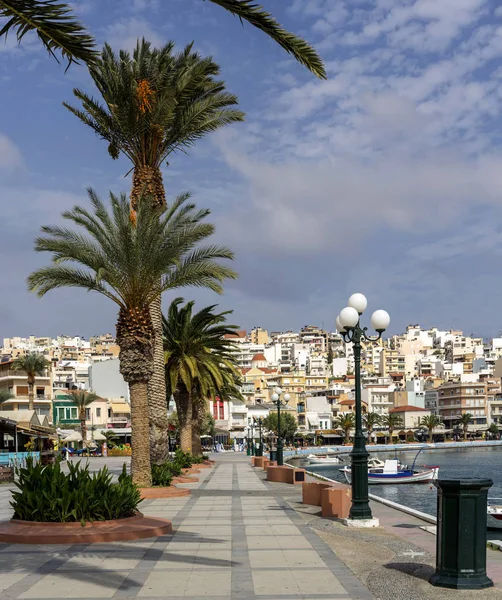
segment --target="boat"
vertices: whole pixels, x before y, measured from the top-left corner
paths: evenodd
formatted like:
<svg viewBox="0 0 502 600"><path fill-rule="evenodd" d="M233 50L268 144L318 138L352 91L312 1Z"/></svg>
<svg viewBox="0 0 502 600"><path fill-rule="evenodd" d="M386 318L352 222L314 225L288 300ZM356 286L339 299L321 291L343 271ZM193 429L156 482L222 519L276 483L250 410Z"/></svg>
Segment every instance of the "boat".
<svg viewBox="0 0 502 600"><path fill-rule="evenodd" d="M487 526L490 527L500 528L502 525L502 505L487 505Z"/></svg>
<svg viewBox="0 0 502 600"><path fill-rule="evenodd" d="M383 484L428 483L438 478L439 466L426 467L423 471L415 471L414 469L402 468L399 467L399 461L396 459L387 459L384 463L383 467L368 467L368 484ZM344 474L345 478L350 485L351 481L351 468L347 466L339 470Z"/></svg>
<svg viewBox="0 0 502 600"><path fill-rule="evenodd" d="M307 456L310 464L318 466L323 465L329 465L338 464L344 461L333 453L329 454L311 454Z"/></svg>

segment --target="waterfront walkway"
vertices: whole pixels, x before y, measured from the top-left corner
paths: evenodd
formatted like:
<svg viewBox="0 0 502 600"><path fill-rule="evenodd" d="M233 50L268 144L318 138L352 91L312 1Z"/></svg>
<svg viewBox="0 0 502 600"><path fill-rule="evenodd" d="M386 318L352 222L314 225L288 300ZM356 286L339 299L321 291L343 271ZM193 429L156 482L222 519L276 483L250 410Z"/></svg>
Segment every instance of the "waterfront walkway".
<svg viewBox="0 0 502 600"><path fill-rule="evenodd" d="M211 598L215 600L305 600L338 599L416 600L465 596L465 598L502 598L502 590L463 593L432 588L424 578L431 570L431 557L408 539L391 534L384 528L370 532L348 530L336 522L319 518L317 507L307 507L300 504L301 487L263 481L263 471L251 469L249 458L242 454L227 453L217 456L215 469L201 470L199 483L187 484L193 491L190 497L148 500L142 504L144 514L172 519L175 531L172 535L134 542L64 546L0 545L0 596L1 600L78 598L91 600L110 598L123 600L169 598ZM392 526L406 526L408 516L396 520ZM2 486L0 501L5 502L8 496L6 487ZM9 515L5 503L0 509L3 518Z"/></svg>

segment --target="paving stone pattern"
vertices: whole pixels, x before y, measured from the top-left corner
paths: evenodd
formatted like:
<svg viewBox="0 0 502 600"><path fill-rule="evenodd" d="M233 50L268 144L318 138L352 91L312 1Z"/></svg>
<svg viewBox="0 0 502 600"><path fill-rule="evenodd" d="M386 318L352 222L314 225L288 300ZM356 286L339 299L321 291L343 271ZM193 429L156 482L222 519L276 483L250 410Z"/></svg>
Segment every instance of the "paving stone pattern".
<svg viewBox="0 0 502 600"><path fill-rule="evenodd" d="M157 499L144 502L141 509L145 514L171 519L175 530L173 535L134 542L64 546L0 545L0 599L87 599L116 598L121 600L171 598L229 600L372 599L372 595L325 543L290 507L284 499L288 493L298 493L298 489L262 481L250 466L248 457L238 454L228 453L217 457L216 468L201 471L199 483L185 485L192 490L192 496L172 499ZM9 518L8 489L0 492L0 516Z"/></svg>

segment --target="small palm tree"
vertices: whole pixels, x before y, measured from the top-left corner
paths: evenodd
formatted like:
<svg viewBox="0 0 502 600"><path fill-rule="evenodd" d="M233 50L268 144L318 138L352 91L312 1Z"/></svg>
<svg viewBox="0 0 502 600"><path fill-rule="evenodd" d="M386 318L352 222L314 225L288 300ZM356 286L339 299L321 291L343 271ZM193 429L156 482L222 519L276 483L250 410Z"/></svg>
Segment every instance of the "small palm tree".
<svg viewBox="0 0 502 600"><path fill-rule="evenodd" d="M10 392L7 390L0 390L0 404L14 398L14 395Z"/></svg>
<svg viewBox="0 0 502 600"><path fill-rule="evenodd" d="M462 426L463 430L463 438L465 442L467 440L468 426L474 416L470 413L462 413L458 420L458 423Z"/></svg>
<svg viewBox="0 0 502 600"><path fill-rule="evenodd" d="M37 270L28 277L28 288L41 296L54 289L64 287L75 287L98 292L113 301L119 308L116 337L119 348L120 370L130 389L133 455L131 462L133 481L143 487L151 486L151 471L147 387L153 368L153 348L154 332L149 310L151 302L165 291L185 285L205 286L221 293L221 282L226 278L236 276L232 270L217 263L215 259L231 259L233 254L227 249L219 246L200 247L200 242L210 235L214 228L208 224L200 223L209 211L196 211L194 205L186 204L187 196L179 197L159 219L147 198L139 204L136 224L131 223L128 199L124 194L119 198L111 194L110 212L91 189L89 193L93 211L78 206L63 214L63 218L79 227L77 231L67 227L42 227L45 236L36 239L35 248L38 252L51 252L54 264Z"/></svg>
<svg viewBox="0 0 502 600"><path fill-rule="evenodd" d="M336 427L344 431L344 443L348 444L350 440L350 430L355 427L355 418L353 413L346 413L338 416L336 420Z"/></svg>
<svg viewBox="0 0 502 600"><path fill-rule="evenodd" d="M434 414L430 414L432 415L427 415L423 417L420 421L419 425L424 427L428 429L428 438L430 443L432 443L432 439L433 433L434 428L442 426L443 424L438 416Z"/></svg>
<svg viewBox="0 0 502 600"><path fill-rule="evenodd" d="M380 426L381 418L379 414L375 412L369 412L364 416L363 421L368 433L368 441L371 442L371 436L375 427Z"/></svg>
<svg viewBox="0 0 502 600"><path fill-rule="evenodd" d="M108 430L102 430L101 433L106 439L105 439L107 446L108 449L110 449L117 445L118 439L117 435L112 431Z"/></svg>
<svg viewBox="0 0 502 600"><path fill-rule="evenodd" d="M399 414L395 413L389 413L389 414L382 416L381 424L388 429L389 433L389 443L392 443L393 435L394 430L399 427L403 426L403 419Z"/></svg>
<svg viewBox="0 0 502 600"><path fill-rule="evenodd" d="M19 43L26 33L34 31L48 52L59 62L56 52L60 52L63 58L68 61L68 66L73 62L82 61L88 63L93 61L97 56L94 39L85 29L72 14L69 4L63 3L58 0L0 0L0 18L8 18L0 31L0 38L7 36L9 32L15 31Z"/></svg>
<svg viewBox="0 0 502 600"><path fill-rule="evenodd" d="M52 364L43 357L40 353L32 352L24 356L19 357L13 361L12 368L16 370L24 371L27 375L29 404L28 407L29 410L34 410L34 392L35 380L37 375L42 376L51 365Z"/></svg>
<svg viewBox="0 0 502 600"><path fill-rule="evenodd" d="M198 407L203 399L213 393L223 389L228 385L230 377L236 372L235 359L232 355L233 346L224 336L235 332L239 328L225 323L226 317L231 311L215 314L216 305L206 307L194 314L193 310L194 302L189 302L182 307L183 299L178 297L171 303L167 315L163 321L165 365L168 393L173 395L175 399L180 430L180 446L183 451L191 451L193 444L192 434L194 415L194 404Z"/></svg>
<svg viewBox="0 0 502 600"><path fill-rule="evenodd" d="M94 393L83 390L74 390L68 393L68 399L77 407L80 421L80 429L82 438L83 448L87 448L87 438L86 415L86 408L93 402L99 399L97 395Z"/></svg>

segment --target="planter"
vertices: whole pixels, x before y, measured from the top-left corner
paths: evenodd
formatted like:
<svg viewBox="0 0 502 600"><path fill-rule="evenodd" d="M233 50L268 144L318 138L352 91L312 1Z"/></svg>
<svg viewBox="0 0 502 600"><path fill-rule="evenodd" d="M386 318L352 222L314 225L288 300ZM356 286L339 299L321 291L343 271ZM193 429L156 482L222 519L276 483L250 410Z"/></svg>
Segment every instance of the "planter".
<svg viewBox="0 0 502 600"><path fill-rule="evenodd" d="M143 499L170 498L180 497L185 496L190 496L190 489L184 488L178 488L173 485L165 487L140 488L141 495Z"/></svg>
<svg viewBox="0 0 502 600"><path fill-rule="evenodd" d="M179 477L174 477L172 481L173 484L184 483L194 483L199 482L199 478L194 477L190 476L177 476Z"/></svg>
<svg viewBox="0 0 502 600"><path fill-rule="evenodd" d="M172 523L165 519L146 517L139 512L135 515L127 518L105 521L87 522L82 526L81 522L75 523L44 523L12 519L8 521L0 522L0 542L4 543L35 544L84 544L100 542L127 541L165 535L172 532Z"/></svg>

